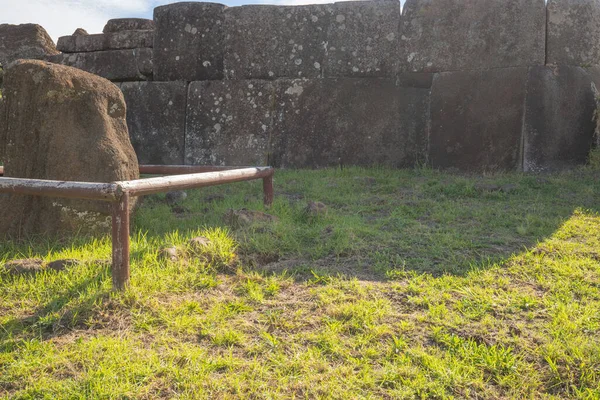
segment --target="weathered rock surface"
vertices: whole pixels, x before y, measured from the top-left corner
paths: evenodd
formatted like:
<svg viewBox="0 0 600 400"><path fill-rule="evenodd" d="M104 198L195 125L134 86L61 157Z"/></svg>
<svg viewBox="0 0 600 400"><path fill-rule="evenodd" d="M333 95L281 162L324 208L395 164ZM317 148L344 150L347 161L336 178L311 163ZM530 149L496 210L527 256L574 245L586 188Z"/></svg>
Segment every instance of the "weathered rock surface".
<svg viewBox="0 0 600 400"><path fill-rule="evenodd" d="M547 29L547 64L563 64L580 66L595 65L600 64L600 43L598 39L600 35L600 2L593 0L549 0L547 7L548 20Z"/></svg>
<svg viewBox="0 0 600 400"><path fill-rule="evenodd" d="M154 21L149 19L135 18L120 18L118 19L111 19L108 21L103 29L103 33L108 33L125 31L138 30L154 30L155 28Z"/></svg>
<svg viewBox="0 0 600 400"><path fill-rule="evenodd" d="M525 89L528 68L508 68L488 70L452 72L436 74L434 78L431 97L431 130L429 148L429 159L434 167L447 168L457 168L463 170L514 170L520 165L520 147L525 97Z"/></svg>
<svg viewBox="0 0 600 400"><path fill-rule="evenodd" d="M330 18L330 5L283 6L261 5L248 5L226 9L225 64L226 74L229 79L273 79L281 77L299 78L321 77L325 58L325 49Z"/></svg>
<svg viewBox="0 0 600 400"><path fill-rule="evenodd" d="M41 59L49 55L53 55L58 53L54 43L43 27L35 24L24 24L18 25L4 24L0 24L0 65L6 67L9 63L18 59Z"/></svg>
<svg viewBox="0 0 600 400"><path fill-rule="evenodd" d="M223 79L223 37L224 5L213 3L183 2L157 7L154 11L154 18L156 25L154 47L154 79L159 81L172 80L192 80Z"/></svg>
<svg viewBox="0 0 600 400"><path fill-rule="evenodd" d="M515 0L507 1L485 0L407 0L404 5L401 25L400 68L405 71L430 72L538 65L543 65L545 61L545 29L546 13L544 0Z"/></svg>
<svg viewBox="0 0 600 400"><path fill-rule="evenodd" d="M427 107L429 96L429 89L406 88L398 87L392 79L374 79L338 78L340 79L282 80L278 82L281 86L277 102L282 108L276 122L274 131L281 134L281 165L288 167L319 167L351 165L384 165L394 167L413 165L416 158L421 156L427 136Z"/></svg>
<svg viewBox="0 0 600 400"><path fill-rule="evenodd" d="M580 67L570 66L549 67L539 66L530 68L528 81L524 131L524 151L523 170L536 172L559 170L585 163L592 144L595 125L593 118L596 106L593 92L591 88L592 78L586 70Z"/></svg>
<svg viewBox="0 0 600 400"><path fill-rule="evenodd" d="M153 31L149 30L136 30L134 31L122 31L111 33L87 35L78 35L64 36L59 38L57 44L58 50L67 53L89 52L109 50L145 48L149 48L153 47Z"/></svg>
<svg viewBox="0 0 600 400"><path fill-rule="evenodd" d="M183 82L125 82L120 85L127 105L127 121L129 133L132 143L141 164L183 164L184 159L187 83Z"/></svg>
<svg viewBox="0 0 600 400"><path fill-rule="evenodd" d="M92 73L113 81L134 81L147 80L151 79L153 72L153 64L152 49L144 48L120 50L113 50L83 53L64 53L49 57L49 61L55 63L74 67Z"/></svg>
<svg viewBox="0 0 600 400"><path fill-rule="evenodd" d="M85 35L89 35L89 34L85 29L81 28L77 28L72 35L80 35L78 36Z"/></svg>
<svg viewBox="0 0 600 400"><path fill-rule="evenodd" d="M46 179L72 181L109 182L120 180L136 179L139 175L138 163L127 132L125 103L122 94L115 85L102 78L76 69L40 61L16 61L7 71L4 91L8 124L6 131L7 144L4 159L5 175L9 177ZM19 237L37 234L75 234L103 232L110 228L110 204L101 202L15 195L5 195L0 198L0 208L11 211L0 214L0 232L5 236Z"/></svg>
<svg viewBox="0 0 600 400"><path fill-rule="evenodd" d="M274 154L280 147L278 140L280 137L274 129L272 121L277 117L276 87L274 82L261 80L251 80L235 81L215 81L191 82L189 89L186 129L186 150L185 159L187 164L242 165L262 165L274 163L278 154Z"/></svg>
<svg viewBox="0 0 600 400"><path fill-rule="evenodd" d="M331 17L326 39L327 46L325 60L325 77L391 77L395 76L397 68L399 36L398 31L400 19L400 8L398 2L366 1L337 2L331 6Z"/></svg>

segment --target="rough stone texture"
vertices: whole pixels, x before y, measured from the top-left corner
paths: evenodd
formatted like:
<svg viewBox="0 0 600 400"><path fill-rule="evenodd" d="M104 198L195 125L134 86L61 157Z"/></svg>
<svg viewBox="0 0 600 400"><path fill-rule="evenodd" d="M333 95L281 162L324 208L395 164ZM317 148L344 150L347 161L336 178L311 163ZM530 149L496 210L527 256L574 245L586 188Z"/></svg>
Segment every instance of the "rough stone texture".
<svg viewBox="0 0 600 400"><path fill-rule="evenodd" d="M351 1L332 4L332 14L327 36L327 50L325 60L325 77L367 77L376 76L393 77L396 73L397 68L399 35L400 9L398 2L376 1Z"/></svg>
<svg viewBox="0 0 600 400"><path fill-rule="evenodd" d="M183 164L184 158L186 97L187 93L187 82L128 82L120 84L127 106L127 121L130 137L141 164Z"/></svg>
<svg viewBox="0 0 600 400"><path fill-rule="evenodd" d="M77 28L74 32L73 35L89 35L89 34L85 29L81 28Z"/></svg>
<svg viewBox="0 0 600 400"><path fill-rule="evenodd" d="M272 79L280 77L300 78L321 77L324 64L327 35L331 13L329 5L283 6L259 5L249 5L226 9L225 64L226 74L229 79Z"/></svg>
<svg viewBox="0 0 600 400"><path fill-rule="evenodd" d="M118 19L110 19L107 23L103 29L103 33L107 33L124 31L139 30L154 30L155 28L154 21L149 19L135 18L120 18Z"/></svg>
<svg viewBox="0 0 600 400"><path fill-rule="evenodd" d="M450 72L435 74L431 96L431 108L430 161L435 168L457 168L463 170L514 170L520 165L520 147L525 97L525 90L528 68L508 68L489 70Z"/></svg>
<svg viewBox="0 0 600 400"><path fill-rule="evenodd" d="M154 18L156 25L154 48L154 78L159 81L170 80L192 80L223 79L223 35L224 5L214 3L184 2L157 7L154 11Z"/></svg>
<svg viewBox="0 0 600 400"><path fill-rule="evenodd" d="M64 36L59 38L57 44L58 50L67 53L89 52L109 50L145 48L151 48L153 45L153 35L154 31L146 30L137 30L135 31L122 31L111 33L101 34Z"/></svg>
<svg viewBox="0 0 600 400"><path fill-rule="evenodd" d="M108 182L120 180L136 179L139 175L138 163L127 132L125 102L119 89L107 80L76 69L40 61L15 61L7 71L5 85L7 115L7 143L4 162L5 175L9 177L48 179L71 181ZM17 195L5 195L0 198L0 208L11 211L0 214L0 232L4 235L16 237L38 234L63 234L94 233L110 229L110 203Z"/></svg>
<svg viewBox="0 0 600 400"><path fill-rule="evenodd" d="M536 172L558 170L585 163L592 144L595 125L593 119L595 108L594 94L591 88L592 78L584 68L571 66L549 67L539 66L530 68L527 90L527 96L524 131L524 151L523 170Z"/></svg>
<svg viewBox="0 0 600 400"><path fill-rule="evenodd" d="M82 53L74 53L70 54L64 53L49 57L48 60L54 63L61 64L77 68L100 76L113 81L135 81L151 79L153 70L152 55L152 49L143 48L141 49L117 50Z"/></svg>
<svg viewBox="0 0 600 400"><path fill-rule="evenodd" d="M277 118L276 87L274 82L259 80L246 80L242 81L215 81L191 82L189 89L186 129L186 152L185 159L187 164L244 165L260 165L273 164L276 150L279 149L277 131L273 129L273 120Z"/></svg>
<svg viewBox="0 0 600 400"><path fill-rule="evenodd" d="M6 116L7 118L6 112L5 101L2 96L0 99L0 160L4 160L4 155L6 139Z"/></svg>
<svg viewBox="0 0 600 400"><path fill-rule="evenodd" d="M397 167L413 165L416 158L420 158L427 135L427 102L430 91L426 89L402 88L395 85L393 79L371 79L342 78L338 79L290 80L279 80L281 87L278 102L284 108L275 125L275 129L282 137L281 148L283 152L281 165L287 167L321 167L351 165L382 165Z"/></svg>
<svg viewBox="0 0 600 400"><path fill-rule="evenodd" d="M50 55L58 54L54 43L43 27L35 24L24 24L18 25L0 24L0 65L6 66L11 62L18 59L40 59Z"/></svg>
<svg viewBox="0 0 600 400"><path fill-rule="evenodd" d="M548 12L547 39L547 64L562 64L582 66L600 64L600 20L600 3L596 0L549 0L547 7Z"/></svg>
<svg viewBox="0 0 600 400"><path fill-rule="evenodd" d="M544 0L512 0L508 1L488 0L407 0L404 6L401 24L400 67L404 71L430 72L538 65L543 65L545 60L545 26L546 14Z"/></svg>

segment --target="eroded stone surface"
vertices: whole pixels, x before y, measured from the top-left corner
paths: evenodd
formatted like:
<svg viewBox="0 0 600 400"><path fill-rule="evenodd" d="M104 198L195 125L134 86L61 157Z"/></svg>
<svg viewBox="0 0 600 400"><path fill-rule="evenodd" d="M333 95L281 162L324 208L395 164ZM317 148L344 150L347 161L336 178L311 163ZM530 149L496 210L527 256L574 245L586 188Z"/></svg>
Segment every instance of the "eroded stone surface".
<svg viewBox="0 0 600 400"><path fill-rule="evenodd" d="M117 19L111 19L108 21L103 29L103 33L107 33L124 31L139 30L153 30L155 26L154 25L154 21L149 19L135 18L121 18Z"/></svg>
<svg viewBox="0 0 600 400"><path fill-rule="evenodd" d="M54 63L70 66L92 73L113 81L135 81L152 79L153 65L152 49L142 48L140 49L115 50L81 53L64 53L49 57L48 60Z"/></svg>
<svg viewBox="0 0 600 400"><path fill-rule="evenodd" d="M331 6L331 15L326 41L327 45L325 61L325 77L348 77L381 76L393 77L397 70L399 34L400 10L398 2L372 1L352 1L336 3Z"/></svg>
<svg viewBox="0 0 600 400"><path fill-rule="evenodd" d="M77 69L40 61L18 60L7 70L4 91L7 115L6 148L4 159L4 172L7 177L87 182L110 182L139 178L139 169L136 156L130 142L125 119L126 108L122 94L114 84L102 78ZM110 229L110 204L105 202L17 195L2 195L0 199L0 208L11 211L0 214L0 233L4 236L19 237L37 234L52 234L65 235L106 232Z"/></svg>
<svg viewBox="0 0 600 400"><path fill-rule="evenodd" d="M283 6L261 5L249 5L226 9L225 64L226 74L229 79L272 79L280 77L303 78L321 76L325 58L327 32L330 22L330 5Z"/></svg>
<svg viewBox="0 0 600 400"><path fill-rule="evenodd" d="M127 121L129 133L132 143L141 164L183 164L184 159L185 131L185 121L187 86L187 82L125 82L120 85L127 105Z"/></svg>
<svg viewBox="0 0 600 400"><path fill-rule="evenodd" d="M41 59L49 55L53 55L58 53L54 43L43 27L35 24L24 24L18 25L4 24L0 24L0 65L6 66L11 62L18 59Z"/></svg>
<svg viewBox="0 0 600 400"><path fill-rule="evenodd" d="M600 64L600 20L600 3L595 0L550 0L548 3L547 64L563 64L580 66L595 65Z"/></svg>
<svg viewBox="0 0 600 400"><path fill-rule="evenodd" d="M461 170L514 170L520 165L520 147L525 97L525 90L528 68L508 68L488 70L450 72L435 74L431 97L431 126L429 158L435 168L457 168Z"/></svg>
<svg viewBox="0 0 600 400"><path fill-rule="evenodd" d="M595 108L594 95L591 86L592 78L586 70L580 67L568 66L551 67L539 66L530 68L527 90L527 97L524 130L524 154L523 167L525 171L537 172L559 170L585 163L592 144L595 125L593 119Z"/></svg>
<svg viewBox="0 0 600 400"><path fill-rule="evenodd" d="M545 27L546 13L544 0L515 0L507 1L485 0L407 0L404 5L401 25L400 66L403 71L431 72L540 65L545 63Z"/></svg>
<svg viewBox="0 0 600 400"><path fill-rule="evenodd" d="M421 144L426 137L426 108L429 90L397 87L392 79L371 79L341 78L339 79L281 80L278 101L283 113L276 121L275 130L282 135L282 166L312 168L349 165L384 165L394 167L412 165L420 152Z"/></svg>
<svg viewBox="0 0 600 400"><path fill-rule="evenodd" d="M156 24L154 48L154 79L159 81L174 80L190 80L223 79L223 34L224 5L214 3L184 2L157 7L154 11L154 19Z"/></svg>
<svg viewBox="0 0 600 400"><path fill-rule="evenodd" d="M189 89L186 135L186 164L240 165L259 165L272 164L277 154L279 136L273 128L273 120L278 117L279 106L276 99L276 87L274 82L261 80L245 80L241 81L217 81L191 82Z"/></svg>
<svg viewBox="0 0 600 400"><path fill-rule="evenodd" d="M137 30L135 31L122 31L111 33L87 35L79 35L63 36L58 39L57 49L65 53L89 52L109 50L145 48L151 48L153 45L153 31L147 30Z"/></svg>

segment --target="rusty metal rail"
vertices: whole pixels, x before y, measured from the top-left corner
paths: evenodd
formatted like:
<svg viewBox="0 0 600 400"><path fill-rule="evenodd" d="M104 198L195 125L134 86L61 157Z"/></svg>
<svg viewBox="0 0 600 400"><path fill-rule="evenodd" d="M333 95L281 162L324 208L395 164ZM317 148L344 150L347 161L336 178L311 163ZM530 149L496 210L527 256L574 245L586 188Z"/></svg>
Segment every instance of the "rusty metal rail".
<svg viewBox="0 0 600 400"><path fill-rule="evenodd" d="M112 273L113 289L122 290L129 284L130 267L129 250L130 210L129 203L131 197L147 195L167 191L197 188L251 180L263 179L264 205L271 205L273 200L273 179L274 169L270 167L236 167L176 165L172 166L146 165L140 167L140 173L166 176L108 183L73 182L49 180L0 177L0 193L8 193L41 196L87 199L112 202ZM4 175L4 168L0 166L0 176Z"/></svg>

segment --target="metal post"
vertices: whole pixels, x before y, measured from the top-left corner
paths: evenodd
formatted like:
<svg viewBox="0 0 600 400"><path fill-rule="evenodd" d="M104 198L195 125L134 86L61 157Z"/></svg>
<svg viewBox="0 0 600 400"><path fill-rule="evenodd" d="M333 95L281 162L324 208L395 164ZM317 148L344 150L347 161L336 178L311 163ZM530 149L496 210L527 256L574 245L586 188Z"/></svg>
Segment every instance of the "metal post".
<svg viewBox="0 0 600 400"><path fill-rule="evenodd" d="M119 200L113 203L112 218L112 273L113 289L118 290L123 290L128 286L130 273L129 268L129 226L130 222L129 209L129 194L125 192Z"/></svg>
<svg viewBox="0 0 600 400"><path fill-rule="evenodd" d="M264 202L265 207L266 206L271 206L273 202L274 197L273 182L273 174L270 174L270 175L264 178L263 179Z"/></svg>

